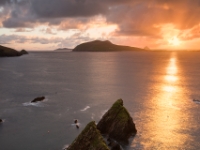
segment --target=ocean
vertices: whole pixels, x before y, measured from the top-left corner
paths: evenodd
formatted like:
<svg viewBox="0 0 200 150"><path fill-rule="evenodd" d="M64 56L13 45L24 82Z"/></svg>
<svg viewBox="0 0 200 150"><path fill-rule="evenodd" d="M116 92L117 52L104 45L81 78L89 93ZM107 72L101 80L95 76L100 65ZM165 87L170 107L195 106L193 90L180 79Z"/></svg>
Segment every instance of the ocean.
<svg viewBox="0 0 200 150"><path fill-rule="evenodd" d="M200 103L192 100L200 100L200 52L178 51L156 51L150 52L143 51L139 52L30 52L30 54L19 57L7 58L0 58L0 118L4 121L0 126L0 150L61 150L72 142L80 133L89 122L93 120L98 123L102 116L112 105L117 99L122 98L125 106L131 115L138 131L136 136L130 139L130 144L124 147L125 150L179 150L181 149L194 150L200 149ZM42 102L36 103L29 103L35 98L39 96L45 96L46 99ZM74 119L78 119L80 128L78 130L74 124Z"/></svg>

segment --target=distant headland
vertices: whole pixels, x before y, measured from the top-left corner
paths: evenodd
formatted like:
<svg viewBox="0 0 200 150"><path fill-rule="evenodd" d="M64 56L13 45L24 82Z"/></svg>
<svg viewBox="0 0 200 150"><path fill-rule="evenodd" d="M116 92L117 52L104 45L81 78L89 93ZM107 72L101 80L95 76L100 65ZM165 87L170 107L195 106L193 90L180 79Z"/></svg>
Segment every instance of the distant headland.
<svg viewBox="0 0 200 150"><path fill-rule="evenodd" d="M20 56L26 54L28 54L28 52L24 50L19 51L21 52L15 50L11 48L5 47L0 45L0 57L11 57Z"/></svg>
<svg viewBox="0 0 200 150"><path fill-rule="evenodd" d="M105 41L96 40L94 41L83 43L81 44L76 46L73 50L73 51L82 52L102 52L100 51L104 52L109 51L107 52L112 51L139 51L143 50L143 51L145 50L140 48L127 46L119 45L114 44L107 40Z"/></svg>
<svg viewBox="0 0 200 150"><path fill-rule="evenodd" d="M66 51L72 51L72 49L66 48L59 48L53 51L63 51L61 52Z"/></svg>

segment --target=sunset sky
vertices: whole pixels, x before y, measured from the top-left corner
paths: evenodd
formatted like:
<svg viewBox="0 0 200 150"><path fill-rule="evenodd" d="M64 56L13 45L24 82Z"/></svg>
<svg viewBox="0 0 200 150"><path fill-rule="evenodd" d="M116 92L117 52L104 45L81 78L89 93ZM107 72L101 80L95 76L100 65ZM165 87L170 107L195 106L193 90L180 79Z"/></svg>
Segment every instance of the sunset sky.
<svg viewBox="0 0 200 150"><path fill-rule="evenodd" d="M196 49L200 50L200 0L0 0L0 45L2 45L14 48L18 50L22 49L33 50L52 50L64 47L73 48L78 44L84 42L98 39L101 40L109 40L116 44L133 46L143 48L147 46L151 49Z"/></svg>

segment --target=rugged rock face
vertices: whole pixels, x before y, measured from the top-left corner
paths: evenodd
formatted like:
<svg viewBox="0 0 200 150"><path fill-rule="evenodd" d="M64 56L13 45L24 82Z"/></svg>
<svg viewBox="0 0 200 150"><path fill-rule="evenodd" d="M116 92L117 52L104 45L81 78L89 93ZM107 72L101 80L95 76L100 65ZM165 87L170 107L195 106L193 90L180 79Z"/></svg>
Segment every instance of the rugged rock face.
<svg viewBox="0 0 200 150"><path fill-rule="evenodd" d="M107 111L99 122L97 126L97 130L98 128L102 134L106 134L107 135L111 138L119 142L120 143L128 144L128 140L130 137L131 136L135 135L137 131L134 124L132 119L130 115L126 109L123 105L123 101L124 100L120 99L113 104L111 108Z"/></svg>
<svg viewBox="0 0 200 150"><path fill-rule="evenodd" d="M100 133L97 129L96 125L94 121L93 121L89 123L88 124L85 128L79 135L72 143L67 149L68 150L109 150L109 148L107 146Z"/></svg>
<svg viewBox="0 0 200 150"><path fill-rule="evenodd" d="M31 103L38 102L38 101L42 101L46 98L43 96L42 97L38 97L31 101Z"/></svg>
<svg viewBox="0 0 200 150"><path fill-rule="evenodd" d="M8 57L19 56L23 55L21 53L13 49L5 47L0 45L0 57Z"/></svg>
<svg viewBox="0 0 200 150"><path fill-rule="evenodd" d="M104 51L102 52L109 51L130 51L141 50L145 50L143 49L142 49L134 47L127 46L117 45L114 44L109 41L104 41L97 40L93 41L84 43L81 44L76 46L73 50L74 51L78 51L82 52L86 51L95 52Z"/></svg>

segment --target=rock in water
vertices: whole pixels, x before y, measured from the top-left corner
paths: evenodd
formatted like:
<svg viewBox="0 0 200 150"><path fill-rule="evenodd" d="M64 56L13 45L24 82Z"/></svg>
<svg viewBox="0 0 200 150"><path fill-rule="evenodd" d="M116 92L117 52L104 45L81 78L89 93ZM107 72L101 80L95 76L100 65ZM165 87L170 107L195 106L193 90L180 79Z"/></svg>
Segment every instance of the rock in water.
<svg viewBox="0 0 200 150"><path fill-rule="evenodd" d="M29 53L27 51L23 49L23 50L20 51L20 52L22 55L27 54Z"/></svg>
<svg viewBox="0 0 200 150"><path fill-rule="evenodd" d="M98 128L102 134L106 134L107 135L111 138L121 143L128 144L128 138L129 140L130 136L134 136L137 132L135 125L130 115L126 109L123 105L123 101L124 100L120 99L116 101L112 106L104 115L100 121L97 126L97 130Z"/></svg>
<svg viewBox="0 0 200 150"><path fill-rule="evenodd" d="M31 103L38 102L38 101L42 101L46 98L43 96L42 97L38 97L31 101Z"/></svg>
<svg viewBox="0 0 200 150"><path fill-rule="evenodd" d="M93 121L89 123L88 123L86 127L84 129L79 135L72 143L67 149L68 150L109 150L109 148L107 146L100 133L97 129L96 125L94 121Z"/></svg>
<svg viewBox="0 0 200 150"><path fill-rule="evenodd" d="M75 124L79 122L78 121L76 118L74 121Z"/></svg>

